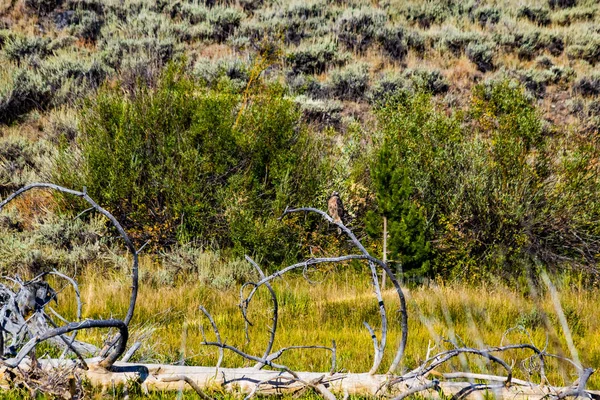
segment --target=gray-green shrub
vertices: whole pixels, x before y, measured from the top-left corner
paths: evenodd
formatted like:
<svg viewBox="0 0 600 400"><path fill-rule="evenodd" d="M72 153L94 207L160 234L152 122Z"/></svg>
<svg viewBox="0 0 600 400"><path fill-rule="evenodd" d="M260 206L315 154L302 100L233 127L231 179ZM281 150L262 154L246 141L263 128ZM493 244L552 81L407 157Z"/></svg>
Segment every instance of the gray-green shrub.
<svg viewBox="0 0 600 400"><path fill-rule="evenodd" d="M383 26L387 19L386 14L379 10L372 8L362 8L360 9L347 9L340 17L337 22L336 27L339 42L345 45L347 49L360 53L364 53L376 38L376 34Z"/></svg>
<svg viewBox="0 0 600 400"><path fill-rule="evenodd" d="M409 44L406 29L400 25L394 26L386 26L381 29L378 34L378 40L385 53L394 60L401 61L403 60L408 52Z"/></svg>
<svg viewBox="0 0 600 400"><path fill-rule="evenodd" d="M541 7L529 6L525 5L520 7L517 11L517 18L525 18L534 23L544 26L551 24L550 12L548 9Z"/></svg>
<svg viewBox="0 0 600 400"><path fill-rule="evenodd" d="M368 66L363 64L355 64L342 69L331 71L330 78L328 84L332 95L341 100L348 100L357 101L362 99L369 87L369 77Z"/></svg>
<svg viewBox="0 0 600 400"><path fill-rule="evenodd" d="M309 45L302 46L289 52L286 58L289 65L295 73L302 73L311 74L324 72L328 68L342 65L346 62L347 58L344 54L341 54L335 42L325 40Z"/></svg>
<svg viewBox="0 0 600 400"><path fill-rule="evenodd" d="M480 43L474 42L470 42L466 49L466 54L470 61L476 65L478 70L482 72L486 72L490 71L494 69L494 65L493 61L494 57L494 52L496 51L496 47L492 44L486 42Z"/></svg>

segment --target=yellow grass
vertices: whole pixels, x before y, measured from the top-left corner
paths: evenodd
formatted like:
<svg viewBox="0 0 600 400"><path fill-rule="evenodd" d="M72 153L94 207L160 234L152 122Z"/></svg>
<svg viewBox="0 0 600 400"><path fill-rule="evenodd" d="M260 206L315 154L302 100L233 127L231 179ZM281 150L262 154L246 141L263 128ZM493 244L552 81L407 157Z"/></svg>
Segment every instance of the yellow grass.
<svg viewBox="0 0 600 400"><path fill-rule="evenodd" d="M504 335L509 328L521 325L528 329L535 344L541 348L548 342L548 351L571 357L555 308L547 291L537 296L528 289L524 293L499 285L486 284L476 287L453 284L433 284L406 290L409 307L409 341L401 369L414 368L426 355L428 347L436 346L432 353L452 346L443 340L479 347L530 341L527 336L517 331ZM205 328L210 341L213 337L209 324L197 309L202 304L213 314L224 341L254 355L262 355L267 342L270 304L269 294L261 292L251 307L250 317L254 324L250 329L250 343L246 343L241 315L237 306L239 286L220 291L202 284L193 273L178 277L175 284L167 286L141 284L135 317L132 322L132 341L141 340L143 345L136 358L145 362L185 363L192 365L215 365L218 351L202 345L201 326ZM274 350L291 345L330 345L334 339L338 350L338 369L355 372L368 371L373 360L373 344L362 322L366 321L374 327L379 327L377 307L366 272L351 266L339 266L320 276L322 284L310 285L301 276L293 275L273 282L279 299L280 318ZM597 309L600 295L564 278L558 284L561 303L582 362L586 366L597 367L600 363L600 322ZM80 279L85 317L123 316L127 308L130 284L125 271L108 272L102 267L89 267ZM330 354L321 350L299 350L288 353L279 360L295 370L327 371L330 367ZM385 358L379 372L385 373L393 357L399 336L398 301L393 290L386 290L384 294L391 326ZM576 378L576 372L572 367L549 360L548 375L553 384L568 384ZM446 365L446 369L501 373L481 360L468 358ZM504 359L518 370L517 376L527 378L519 363L531 354L524 352L504 353ZM63 313L73 316L75 308L71 289L65 289L60 296L59 302ZM147 257L141 260L145 277L161 273L161 267ZM252 364L233 354L227 352L223 366L230 367ZM79 337L100 344L105 332L82 333ZM600 379L594 375L590 383L593 388L600 388Z"/></svg>

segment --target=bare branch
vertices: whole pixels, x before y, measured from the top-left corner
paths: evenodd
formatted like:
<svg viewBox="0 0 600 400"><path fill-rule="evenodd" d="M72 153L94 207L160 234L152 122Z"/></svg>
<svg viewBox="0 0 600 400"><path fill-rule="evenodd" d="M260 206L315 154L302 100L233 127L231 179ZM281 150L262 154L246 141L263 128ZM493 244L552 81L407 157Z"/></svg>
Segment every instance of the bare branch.
<svg viewBox="0 0 600 400"><path fill-rule="evenodd" d="M387 264L378 259L371 256L366 249L350 229L345 226L342 222L335 222L328 214L321 210L315 208L307 207L291 209L288 206L284 211L280 219L284 218L288 214L299 212L312 212L318 214L330 223L337 226L349 237L352 242L369 261L378 265L384 270L392 282L397 293L400 302L401 324L402 333L400 339L394 359L387 372L392 374L397 368L403 356L406 346L408 335L408 316L405 296L395 275L389 268ZM370 267L373 271L373 267L370 264Z"/></svg>
<svg viewBox="0 0 600 400"><path fill-rule="evenodd" d="M122 355L125 350L128 337L128 331L127 327L123 321L114 319L108 320L86 320L79 322L74 322L48 331L38 336L34 337L22 347L16 357L8 360L0 360L1 363L10 368L16 368L27 355L34 349L36 345L48 339L75 331L84 329L99 328L119 328L120 336L117 346L117 348L98 364L106 369L110 369L116 360Z"/></svg>
<svg viewBox="0 0 600 400"><path fill-rule="evenodd" d="M133 257L133 261L131 273L132 282L129 308L124 320L127 326L133 317L138 291L138 255L135 246L121 225L112 214L102 207L89 197L86 191L81 192L65 188L61 186L49 183L33 183L23 187L10 195L0 203L0 212L9 203L16 198L32 189L50 189L81 198L91 205L92 208L106 217L117 230L122 238Z"/></svg>
<svg viewBox="0 0 600 400"><path fill-rule="evenodd" d="M177 375L174 376L162 378L162 382L174 382L183 381L192 387L197 394L204 400L213 400L213 398L205 394L203 390L187 375Z"/></svg>
<svg viewBox="0 0 600 400"><path fill-rule="evenodd" d="M269 341L266 348L264 353L263 358L267 359L271 352L275 339L278 321L278 303L276 295L271 285L267 281L265 284L271 296L273 304L272 323L270 333ZM261 279L265 279L265 274L255 261L247 255L245 255L245 259L256 269ZM240 306L243 310L247 310L248 303L241 302ZM254 366L259 369L264 367L264 365L259 363Z"/></svg>
<svg viewBox="0 0 600 400"><path fill-rule="evenodd" d="M219 331L215 322L210 313L202 306L198 307L205 315L208 318L211 325L215 334L218 343L222 343L221 337ZM219 349L219 357L217 362L216 369L218 370L223 360L224 356L223 348L221 346Z"/></svg>
<svg viewBox="0 0 600 400"><path fill-rule="evenodd" d="M439 382L438 380L434 380L432 381L412 388L404 392L400 395L396 397L393 398L393 400L402 400L407 397L420 392L432 389L439 390Z"/></svg>

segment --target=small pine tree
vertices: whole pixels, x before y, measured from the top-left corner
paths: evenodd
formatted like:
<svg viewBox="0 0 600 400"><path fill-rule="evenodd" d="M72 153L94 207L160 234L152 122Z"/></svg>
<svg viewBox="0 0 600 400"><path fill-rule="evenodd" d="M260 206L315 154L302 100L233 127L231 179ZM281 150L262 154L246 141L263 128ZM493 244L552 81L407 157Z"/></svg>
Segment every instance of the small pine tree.
<svg viewBox="0 0 600 400"><path fill-rule="evenodd" d="M403 272L412 275L428 273L429 267L429 260L431 252L430 245L426 237L426 221L422 210L412 197L413 189L406 169L402 167L402 162L391 141L386 141L379 151L371 168L371 177L376 195L377 205L377 211L370 211L367 215L366 227L370 236L376 238L381 237L383 218L387 218L388 236L388 246L391 259L399 263L402 267Z"/></svg>

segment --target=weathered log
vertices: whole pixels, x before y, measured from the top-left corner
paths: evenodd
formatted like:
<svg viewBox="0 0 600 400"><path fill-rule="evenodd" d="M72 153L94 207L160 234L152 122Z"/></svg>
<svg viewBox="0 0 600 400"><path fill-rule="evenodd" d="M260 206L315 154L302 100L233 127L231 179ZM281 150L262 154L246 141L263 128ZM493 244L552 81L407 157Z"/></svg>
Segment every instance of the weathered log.
<svg viewBox="0 0 600 400"><path fill-rule="evenodd" d="M128 385L136 381L147 391L176 391L181 389L183 382L192 382L201 391L224 390L228 392L243 393L277 394L302 390L307 385L298 382L296 378L286 372L252 368L223 368L158 364L146 364L115 362L110 371L98 365L99 358L85 360L89 366L88 370L77 369L76 372L89 381L93 386L109 390L117 384ZM295 372L303 382L315 382L321 384L335 394L366 395L374 396L382 394L380 390L389 379L389 375L374 375L367 373L338 373L331 375L327 372ZM500 399L525 399L536 400L544 398L561 398L565 396L573 396L576 390L580 395L584 393L593 398L600 398L600 391L581 391L580 385L565 387L527 384L523 381L517 381L512 386L496 385L488 391ZM440 381L438 385L433 384L434 380L412 378L390 388L388 394L395 396L415 392L415 388L431 385L431 389L422 393L429 397L452 396L462 391L467 393L464 398L479 399L481 393L476 391L469 392L469 387L477 385L472 383ZM44 369L49 370L75 366L75 360L52 359L38 361ZM506 377L477 374L477 379L493 382L506 382ZM28 368L31 361L27 358L20 364L20 368ZM7 369L3 367L0 371L0 379L6 380L5 373ZM439 391L433 387L439 387Z"/></svg>

